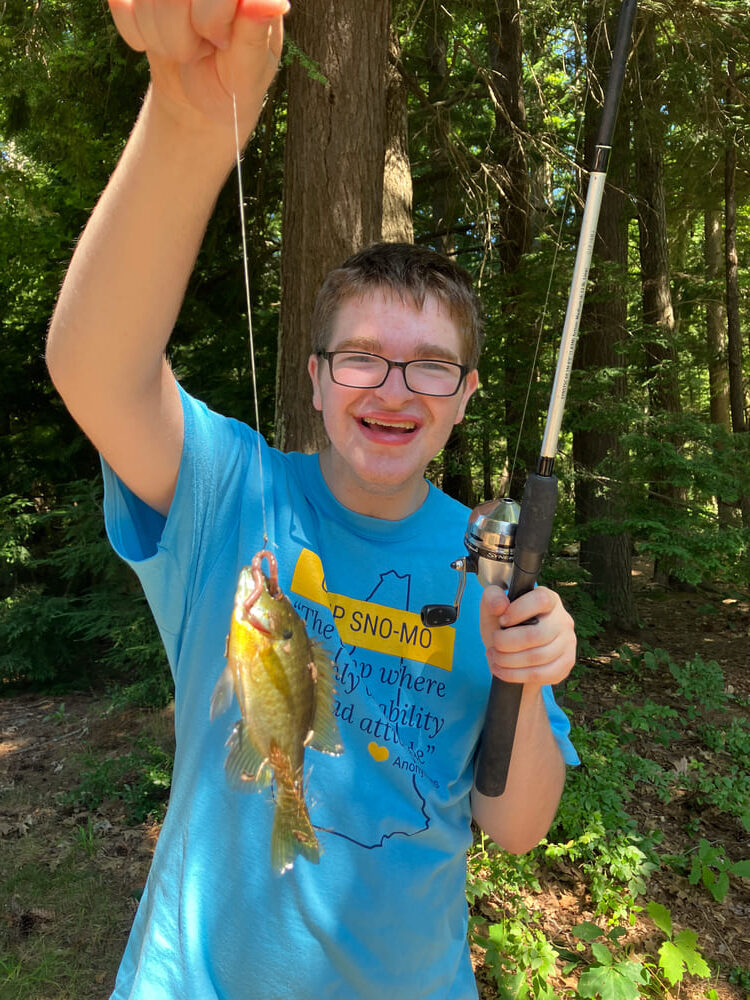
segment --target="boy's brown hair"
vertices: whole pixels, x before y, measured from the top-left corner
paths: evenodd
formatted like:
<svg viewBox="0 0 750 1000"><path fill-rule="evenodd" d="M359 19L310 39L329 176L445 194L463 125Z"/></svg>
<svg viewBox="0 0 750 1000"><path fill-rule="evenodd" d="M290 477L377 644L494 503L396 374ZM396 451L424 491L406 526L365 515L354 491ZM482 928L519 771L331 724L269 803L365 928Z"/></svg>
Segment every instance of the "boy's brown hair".
<svg viewBox="0 0 750 1000"><path fill-rule="evenodd" d="M477 365L484 337L480 302L467 272L452 260L430 249L406 243L378 243L360 251L328 274L318 293L311 321L312 351L317 352L327 349L337 311L344 301L378 290L391 292L420 309L429 294L447 308L458 329L463 346L463 363L474 369Z"/></svg>

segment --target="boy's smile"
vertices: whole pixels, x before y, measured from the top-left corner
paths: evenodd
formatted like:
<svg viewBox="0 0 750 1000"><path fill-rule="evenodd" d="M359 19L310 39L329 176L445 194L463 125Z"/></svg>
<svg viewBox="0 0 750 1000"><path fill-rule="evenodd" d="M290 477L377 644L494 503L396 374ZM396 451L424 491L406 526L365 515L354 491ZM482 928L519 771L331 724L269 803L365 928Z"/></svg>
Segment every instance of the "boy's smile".
<svg viewBox="0 0 750 1000"><path fill-rule="evenodd" d="M454 425L462 419L468 400L476 388L478 379L476 369L468 373L454 396L440 397L415 393L406 386L403 371L392 368L382 386L371 388L346 387L333 382L327 361L313 355L307 364L313 384L313 406L321 411L331 444L320 455L321 469L327 484L340 503L360 513L392 520L404 518L419 508L427 493L423 475L428 464L444 445ZM447 307L429 295L421 308L387 291L374 291L364 296L345 300L338 309L328 347L328 351L356 350L377 354L394 361L434 359L463 362L461 338Z"/></svg>

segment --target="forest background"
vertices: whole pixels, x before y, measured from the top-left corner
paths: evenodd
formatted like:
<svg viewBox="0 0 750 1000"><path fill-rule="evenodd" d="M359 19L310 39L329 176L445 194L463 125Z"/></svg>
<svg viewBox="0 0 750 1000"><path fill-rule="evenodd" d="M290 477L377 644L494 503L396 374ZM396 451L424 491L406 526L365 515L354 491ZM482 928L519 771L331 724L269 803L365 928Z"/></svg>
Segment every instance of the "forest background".
<svg viewBox="0 0 750 1000"><path fill-rule="evenodd" d="M502 493L520 497L526 470L535 466L565 308L586 183L618 10L616 4L502 0L299 0L288 19L284 60L242 164L261 430L282 449L313 449L322 441L320 424L310 420L306 330L314 294L324 273L362 245L380 239L416 241L454 256L478 283L486 314L487 341L472 409L429 472L436 483L469 506ZM642 616L632 585L637 564L664 593L710 593L741 606L750 585L750 336L750 116L750 21L745 0L644 0L638 13L560 447L560 499L545 582L562 583L582 639L582 657L597 656L597 639L613 628L634 638L616 657L621 671L667 673L689 703L686 667L709 709L718 687L730 701L734 771L714 773L735 789L723 805L740 853L701 857L703 885L733 884L744 876L750 815L747 769L747 696L698 657L682 667L663 650L638 645ZM169 674L154 627L132 574L112 556L102 533L99 461L51 388L43 360L46 327L74 244L121 151L148 84L145 60L122 45L101 0L4 0L0 14L0 674L6 692L117 689L118 703L164 705L171 697ZM235 177L231 176L219 200L170 345L170 361L184 386L220 411L255 424ZM560 818L558 843L575 842L579 867L617 868L616 852L636 850L620 873L631 908L596 902L600 928L631 920L645 874L664 859L617 814L595 847L582 813ZM517 963L492 965L492 941L480 926L474 940L500 994L522 972L512 995L545 996L531 918L514 944L504 938L505 956L517 949ZM589 973L599 968L609 988L646 990L630 974L618 936L599 941L582 933ZM703 839L695 827L693 848L672 868L691 878ZM731 960L721 973L750 989L747 966ZM502 863L482 847L476 871ZM585 981L579 995L607 995ZM660 957L653 971L671 984Z"/></svg>

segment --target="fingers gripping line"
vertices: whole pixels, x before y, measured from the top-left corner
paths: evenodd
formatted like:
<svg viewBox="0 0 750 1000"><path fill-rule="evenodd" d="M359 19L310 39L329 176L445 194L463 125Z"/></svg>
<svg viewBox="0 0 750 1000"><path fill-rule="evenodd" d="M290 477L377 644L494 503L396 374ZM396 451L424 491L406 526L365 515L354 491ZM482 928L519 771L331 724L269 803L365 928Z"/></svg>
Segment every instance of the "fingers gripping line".
<svg viewBox="0 0 750 1000"><path fill-rule="evenodd" d="M197 0L109 0L110 10L117 29L129 46L137 51L148 51L180 63L188 62L205 54L212 48L223 50L229 48L235 21L239 18L255 21L269 21L287 14L290 6L287 0Z"/></svg>

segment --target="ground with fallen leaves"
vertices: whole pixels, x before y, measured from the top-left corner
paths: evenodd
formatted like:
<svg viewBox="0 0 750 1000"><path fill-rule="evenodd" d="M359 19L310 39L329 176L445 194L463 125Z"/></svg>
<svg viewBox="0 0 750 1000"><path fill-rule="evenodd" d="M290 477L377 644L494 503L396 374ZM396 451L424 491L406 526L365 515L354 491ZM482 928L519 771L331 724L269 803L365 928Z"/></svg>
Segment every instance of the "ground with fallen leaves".
<svg viewBox="0 0 750 1000"><path fill-rule="evenodd" d="M108 998L159 831L158 823L130 823L122 800L105 800L93 811L74 806L69 795L80 783L83 752L103 761L126 755L142 735L168 750L172 740L172 711L111 711L111 699L93 693L69 693L53 697L22 693L0 699L0 1000L102 1000ZM750 677L747 670L750 602L715 593L665 594L642 579L637 593L643 627L637 635L610 635L598 643L599 655L588 663L580 688L584 700L574 710L584 724L613 702L612 656L622 643L665 647L676 662L699 653L720 663L728 687L746 698L750 695ZM723 904L669 870L662 870L648 884L649 897L667 905L677 926L695 929L705 958L726 968L750 966L750 882L736 878ZM598 919L576 865L559 864L525 900L555 946L576 947L570 929L583 921ZM678 798L666 805L645 793L631 808L643 830L658 825L665 832L665 849L684 847L686 803ZM723 846L731 859L750 858L750 839L737 824L728 825L720 815L702 817L702 835ZM718 1000L747 1000L747 991L720 978L712 982L684 983L679 996L696 1000L713 987ZM679 745L647 748L666 766L675 767L698 751L687 727ZM640 919L629 932L634 945L653 955L658 948L652 923ZM481 966L481 952L474 955L483 1000L498 995ZM488 923L502 918L502 899L482 903ZM659 677L653 677L654 699L658 700ZM561 993L567 984L555 983Z"/></svg>
<svg viewBox="0 0 750 1000"><path fill-rule="evenodd" d="M580 681L581 703L572 707L574 722L584 726L621 699L617 691L623 677L612 669L617 651L625 642L634 649L664 648L675 663L683 664L699 653L704 660L715 660L723 671L726 691L746 701L750 698L750 599L716 590L669 594L650 582L647 567L642 566L635 583L642 628L635 634L612 633L595 643L600 655L585 662ZM676 930L689 928L697 932L699 949L713 968L742 969L750 980L750 880L733 877L727 898L717 904L705 889L665 867L654 873L648 883L646 897L669 908ZM700 830L695 829L696 805L686 796L678 796L665 805L648 785L642 784L627 809L642 831L660 829L665 835L659 852L678 854L696 844L699 836L724 849L731 862L750 858L750 836L738 820L714 810L700 812ZM606 920L596 916L591 897L575 865L558 862L547 877L542 875L540 892L524 894L524 902L555 947L575 952L577 942L570 929L586 920L607 927ZM684 719L680 738L666 747L645 736L629 744L630 750L678 772L693 759L705 760L710 768L711 757L695 731L697 727L684 717L684 705L669 698L663 678L658 673L644 676L642 696L679 711ZM747 988L729 983L722 974L710 981L688 976L670 995L688 1000L703 1000L712 988L718 1000L750 1000ZM622 940L633 947L633 958L655 957L664 938L644 914ZM498 991L481 964L481 953L474 956L482 1000L495 1000ZM503 920L502 898L482 902L480 914L489 924ZM747 718L747 709L730 703L730 707L707 717L718 725L727 722L726 711ZM560 977L551 982L560 995L577 980ZM747 760L738 762L746 774Z"/></svg>

